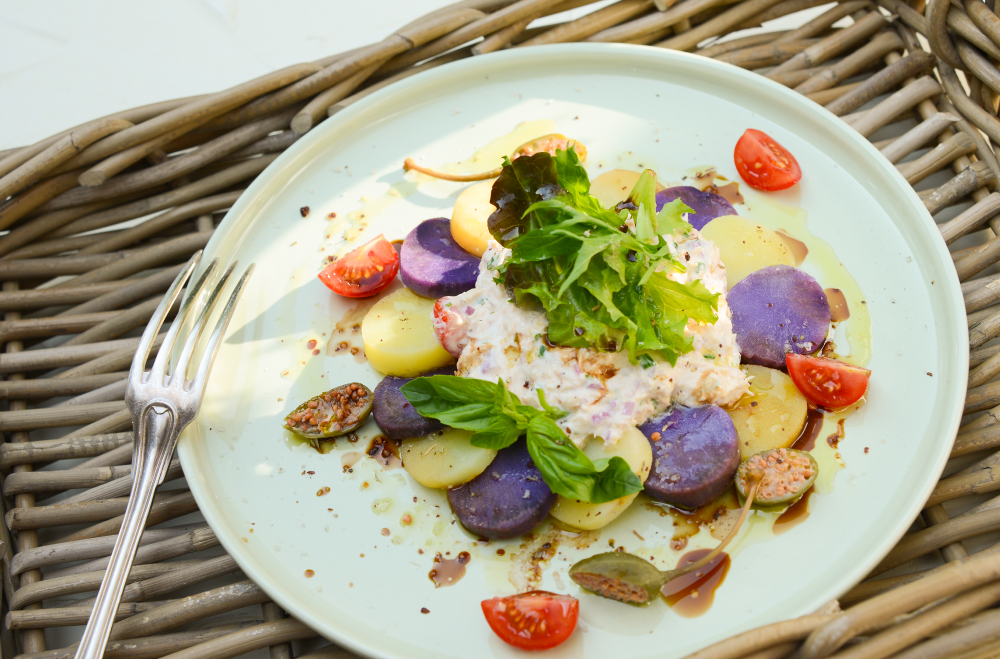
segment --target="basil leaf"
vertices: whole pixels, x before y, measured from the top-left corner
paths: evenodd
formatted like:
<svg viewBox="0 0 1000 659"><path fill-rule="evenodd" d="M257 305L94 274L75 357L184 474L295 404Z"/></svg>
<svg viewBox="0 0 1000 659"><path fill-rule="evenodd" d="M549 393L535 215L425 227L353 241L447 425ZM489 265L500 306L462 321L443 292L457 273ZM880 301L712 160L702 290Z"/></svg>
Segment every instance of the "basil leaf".
<svg viewBox="0 0 1000 659"><path fill-rule="evenodd" d="M487 427L474 433L469 442L476 447L499 450L513 444L523 432L514 419L506 416L495 416Z"/></svg>
<svg viewBox="0 0 1000 659"><path fill-rule="evenodd" d="M627 462L619 456L612 456L605 465L601 459L596 465L598 472L595 476L589 500L592 503L601 503L614 500L641 491L643 486L637 475L633 472Z"/></svg>
<svg viewBox="0 0 1000 659"><path fill-rule="evenodd" d="M406 398L422 416L436 419L449 426L474 431L483 431L490 427L496 415L496 384L478 379L444 375L436 375L427 377L418 377L403 385L400 390Z"/></svg>
<svg viewBox="0 0 1000 659"><path fill-rule="evenodd" d="M539 415L532 418L528 425L527 442L529 453L542 475L544 480L554 492L568 498L593 503L602 503L635 493L642 489L642 484L623 459L616 456L597 465L571 441L553 420L545 416Z"/></svg>
<svg viewBox="0 0 1000 659"><path fill-rule="evenodd" d="M550 488L558 494L576 499L598 503L622 497L642 489L641 484L621 458L592 462L566 435L554 420L565 414L548 405L542 390L537 390L542 410L521 404L500 378L495 384L478 379L441 375L416 378L399 389L420 414L437 419L450 426L475 431L471 439L474 446L499 450L512 444L527 430L529 452Z"/></svg>

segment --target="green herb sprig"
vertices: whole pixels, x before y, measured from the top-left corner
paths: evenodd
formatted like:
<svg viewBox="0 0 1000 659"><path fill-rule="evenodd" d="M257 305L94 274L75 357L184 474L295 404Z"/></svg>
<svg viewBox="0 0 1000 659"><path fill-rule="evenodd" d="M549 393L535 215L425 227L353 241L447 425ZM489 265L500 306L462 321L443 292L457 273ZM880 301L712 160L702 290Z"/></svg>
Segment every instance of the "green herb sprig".
<svg viewBox="0 0 1000 659"><path fill-rule="evenodd" d="M525 434L529 453L547 485L556 493L569 498L594 503L603 503L640 491L643 485L625 460L618 456L593 461L571 441L554 421L566 414L546 404L542 389L537 390L542 409L522 404L507 388L501 378L494 384L483 380L454 376L437 375L417 378L405 384L400 390L421 415L436 419L449 426L474 431L471 442L474 446L499 450L512 444L521 436Z"/></svg>
<svg viewBox="0 0 1000 659"><path fill-rule="evenodd" d="M519 305L538 300L548 316L548 340L557 345L615 351L625 348L632 363L648 363L648 356L657 356L671 363L694 347L683 331L689 318L701 322L716 322L718 295L710 293L699 280L684 285L668 279L665 270L684 271L686 266L675 258L664 235L688 234L692 229L682 215L693 210L677 199L656 212L655 174L649 169L641 175L627 201L619 205L618 210L604 208L590 190L589 178L573 149L550 155L544 152L504 162L501 174L492 190L491 201L498 209L489 217L488 226L495 240L512 250L511 257L499 267L502 280Z"/></svg>

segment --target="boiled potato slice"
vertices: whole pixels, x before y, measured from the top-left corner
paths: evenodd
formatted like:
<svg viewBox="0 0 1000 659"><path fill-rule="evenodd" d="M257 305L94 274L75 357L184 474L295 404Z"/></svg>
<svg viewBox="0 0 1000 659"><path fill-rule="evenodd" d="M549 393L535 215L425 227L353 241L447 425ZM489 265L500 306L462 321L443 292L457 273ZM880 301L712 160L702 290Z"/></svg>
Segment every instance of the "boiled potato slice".
<svg viewBox="0 0 1000 659"><path fill-rule="evenodd" d="M627 509L638 493L600 504L590 503L558 496L550 514L563 524L582 530L595 530L607 525ZM623 435L616 447L609 449L604 446L603 440L596 438L590 440L582 449L593 460L618 456L623 458L644 483L649 475L652 463L652 452L649 440L636 428L632 428Z"/></svg>
<svg viewBox="0 0 1000 659"><path fill-rule="evenodd" d="M714 218L700 231L703 237L713 241L720 251L720 257L726 268L727 276L727 287L730 291L738 282L753 272L772 265L795 265L793 255L783 240L773 231L740 216L731 215Z"/></svg>
<svg viewBox="0 0 1000 659"><path fill-rule="evenodd" d="M447 428L426 437L404 440L400 449L400 454L405 470L412 475L416 481L427 487L441 489L460 485L476 477L490 465L496 455L497 450L475 447L470 444L473 432L454 428Z"/></svg>
<svg viewBox="0 0 1000 659"><path fill-rule="evenodd" d="M421 298L408 289L400 289L386 296L373 305L362 322L361 330L366 358L374 368L385 374L400 377L412 377L453 362L454 358L441 346L433 331L431 316L435 300Z"/></svg>
<svg viewBox="0 0 1000 659"><path fill-rule="evenodd" d="M472 254L481 257L486 250L488 242L492 237L487 227L487 219L497 209L490 201L491 192L494 180L480 182L464 190L456 200L451 221L451 228L452 236L461 247Z"/></svg>
<svg viewBox="0 0 1000 659"><path fill-rule="evenodd" d="M590 194L596 197L606 208L614 206L627 199L635 184L639 179L641 172L619 169L603 173L591 181ZM657 182L656 192L666 189Z"/></svg>
<svg viewBox="0 0 1000 659"><path fill-rule="evenodd" d="M752 395L746 395L727 411L732 419L738 434L742 461L755 453L766 450L790 447L799 436L806 421L808 408L807 401L794 384L789 376L778 370L752 365L743 365L742 370L752 378L749 387Z"/></svg>

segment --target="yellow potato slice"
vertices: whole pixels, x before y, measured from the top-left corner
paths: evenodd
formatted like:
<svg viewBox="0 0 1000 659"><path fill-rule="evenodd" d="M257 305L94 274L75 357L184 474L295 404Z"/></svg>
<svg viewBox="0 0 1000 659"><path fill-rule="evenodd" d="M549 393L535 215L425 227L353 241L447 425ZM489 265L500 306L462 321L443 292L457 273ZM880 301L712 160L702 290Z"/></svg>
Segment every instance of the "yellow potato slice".
<svg viewBox="0 0 1000 659"><path fill-rule="evenodd" d="M731 290L735 284L753 272L772 265L795 265L793 255L784 241L773 231L740 216L731 215L714 218L700 231L703 237L713 241L719 249L722 262L726 266L727 278L727 288Z"/></svg>
<svg viewBox="0 0 1000 659"><path fill-rule="evenodd" d="M755 365L745 365L740 368L752 379L749 387L752 395L743 396L728 412L738 432L742 461L756 453L765 450L790 447L799 436L806 421L808 409L807 401L794 384L789 376L777 370Z"/></svg>
<svg viewBox="0 0 1000 659"><path fill-rule="evenodd" d="M616 169L603 173L591 181L590 194L596 197L606 208L611 207L627 199L635 184L642 173L621 169ZM656 192L666 189L657 182Z"/></svg>
<svg viewBox="0 0 1000 659"><path fill-rule="evenodd" d="M469 481L484 471L491 463L496 456L497 450L475 447L470 444L473 432L454 428L446 428L426 437L404 440L400 449L400 454L405 470L424 486L439 489L457 486Z"/></svg>
<svg viewBox="0 0 1000 659"><path fill-rule="evenodd" d="M477 183L464 190L456 200L451 221L451 230L453 238L464 250L481 257L486 250L488 242L492 237L487 227L487 219L497 209L490 201L491 192L494 181L490 180Z"/></svg>
<svg viewBox="0 0 1000 659"><path fill-rule="evenodd" d="M373 305L362 322L361 330L366 358L373 367L384 374L400 377L411 377L454 362L454 358L441 346L433 331L431 316L435 300L421 298L408 289L400 289L386 296Z"/></svg>
<svg viewBox="0 0 1000 659"><path fill-rule="evenodd" d="M564 525L583 530L595 530L607 525L625 511L639 493L598 504L590 503L558 496L550 514ZM598 438L590 440L582 449L593 460L618 456L623 458L644 483L648 477L652 463L652 453L649 441L637 428L632 428L623 435L616 447L610 449L605 448L603 440Z"/></svg>

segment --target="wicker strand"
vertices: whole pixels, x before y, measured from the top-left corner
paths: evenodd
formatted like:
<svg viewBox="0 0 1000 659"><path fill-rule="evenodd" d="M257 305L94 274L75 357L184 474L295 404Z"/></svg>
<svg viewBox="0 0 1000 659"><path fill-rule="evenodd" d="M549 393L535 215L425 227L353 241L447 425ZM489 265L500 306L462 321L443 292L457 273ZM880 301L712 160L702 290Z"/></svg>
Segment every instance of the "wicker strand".
<svg viewBox="0 0 1000 659"><path fill-rule="evenodd" d="M915 117L919 123L900 137L876 144L911 183L936 181L919 195L930 213L952 212L939 226L946 243L974 234L987 242L953 252L968 314L972 368L966 410L969 414L951 454L961 459L937 485L922 515L927 527L905 537L874 573L940 551L949 566L864 582L843 597L853 608L839 617L798 619L750 632L697 654L702 657L786 657L810 634L801 656L827 656L838 643L854 638L838 652L847 657L934 657L951 648L969 658L989 652L997 639L986 632L990 613L975 614L998 578L979 569L1000 545L966 559L963 541L1000 530L998 496L951 519L941 504L1000 490L1000 449L1000 348L1000 275L985 275L1000 259L1000 166L992 147L999 143L1000 21L985 2L877 2L899 18L891 24L862 0L842 1L792 31L722 36L822 4L821 0L620 0L574 21L532 27L535 18L590 4L590 0L472 0L439 10L404 27L381 43L285 70L246 84L239 102L220 110L220 101L234 101L234 90L140 108L76 127L30 146L0 152L0 201L0 227L12 230L0 238L0 312L8 312L0 328L8 349L0 355L0 396L16 403L0 420L19 442L0 444L0 469L14 470L3 486L18 499L4 517L21 541L36 529L91 524L37 550L25 546L13 578L24 581L42 556L58 556L43 565L57 578L72 579L102 566L124 510L132 449L130 433L95 435L130 428L130 415L119 403L136 340L113 338L142 322L181 262L206 242L216 226L212 214L228 208L258 173L314 124L395 81L455 60L504 48L583 40L640 43L690 50L753 69L778 64L768 76L807 95L867 135L902 118ZM226 603L214 605L208 591L187 600L124 604L119 627L144 647L109 644L114 657L231 656L246 647L269 647L273 659L291 657L283 632L292 622L258 590L218 592ZM23 646L24 659L70 658L72 647L44 652L42 629L85 622L90 599L74 606L14 611L7 618L34 647ZM127 598L148 599L239 571L230 557L224 555L137 581L126 588ZM243 625L212 634L186 631L149 637L211 614L259 604L258 638L250 643ZM153 526L143 550L150 561L198 550L193 526L178 533ZM153 525L196 509L189 491L158 493ZM54 440L28 441L27 430L74 421L87 424ZM83 485L85 490L57 504L37 506L33 496ZM18 341L35 341L69 332L71 344L24 351ZM84 461L72 468L33 473L42 464L72 458ZM351 656L334 646L315 652L316 658ZM926 51L914 32L927 36L941 62ZM4 575L7 599L15 594L10 569ZM847 29L832 26L846 16L855 20ZM126 229L114 226L131 219L141 223Z"/></svg>

